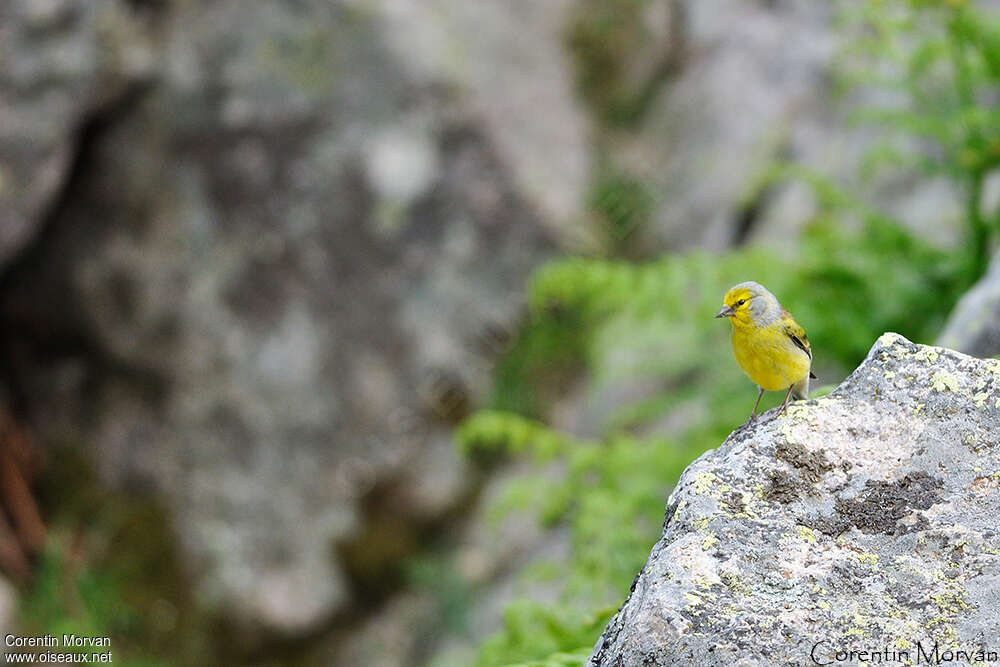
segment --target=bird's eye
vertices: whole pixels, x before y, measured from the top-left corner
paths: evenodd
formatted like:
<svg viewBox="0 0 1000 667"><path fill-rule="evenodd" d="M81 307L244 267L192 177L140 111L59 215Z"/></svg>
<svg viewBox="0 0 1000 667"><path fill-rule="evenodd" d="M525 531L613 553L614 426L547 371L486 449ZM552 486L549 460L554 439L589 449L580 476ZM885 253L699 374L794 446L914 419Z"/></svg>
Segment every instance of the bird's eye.
<svg viewBox="0 0 1000 667"><path fill-rule="evenodd" d="M743 305L746 303L746 299L740 299L736 304L738 307Z"/></svg>

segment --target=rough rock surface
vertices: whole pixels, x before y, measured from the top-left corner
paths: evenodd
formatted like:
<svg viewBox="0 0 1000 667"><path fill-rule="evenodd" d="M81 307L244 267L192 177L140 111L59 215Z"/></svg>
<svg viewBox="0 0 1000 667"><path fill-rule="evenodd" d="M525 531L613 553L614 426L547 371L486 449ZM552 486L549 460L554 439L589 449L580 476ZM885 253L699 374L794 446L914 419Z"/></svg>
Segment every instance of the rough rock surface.
<svg viewBox="0 0 1000 667"><path fill-rule="evenodd" d="M491 365L518 324L525 279L553 250L551 235L463 93L429 77L418 77L384 40L379 16L364 8L326 1L275 5L235 1L162 6L155 84L91 136L76 173L41 237L3 276L3 332L16 374L16 392L43 436L89 447L105 479L117 484L156 490L168 501L202 598L234 618L236 626L294 636L315 629L352 604L351 579L362 589L419 546L424 528L455 510L475 481L450 443L450 428L488 389Z"/></svg>
<svg viewBox="0 0 1000 667"><path fill-rule="evenodd" d="M1000 444L1000 362L979 360L946 349L916 345L892 333L881 336L861 366L828 397L792 404L785 416L772 409L755 424L737 429L718 449L705 453L686 470L668 502L664 532L632 586L629 597L596 644L591 665L805 664L813 651L822 664L830 664L838 650L907 652L915 664L918 650L994 650L1000 626Z"/></svg>
<svg viewBox="0 0 1000 667"><path fill-rule="evenodd" d="M979 357L990 357L1000 355L1000 252L994 258L987 273L962 298L952 312L944 329L937 341L939 345L951 348Z"/></svg>
<svg viewBox="0 0 1000 667"><path fill-rule="evenodd" d="M579 0L565 0L471 3L464 0L426 0L416 3L405 0L375 0L367 4L377 11L385 41L417 81L446 82L461 89L510 172L517 189L540 211L542 221L563 238L575 238L592 166L590 119L574 93L571 65L562 43L567 11Z"/></svg>
<svg viewBox="0 0 1000 667"><path fill-rule="evenodd" d="M151 73L153 61L142 16L117 0L96 0L81 3L62 0L6 0L0 4L0 182L0 268L38 232L47 211L71 169L77 134L92 114L114 104L133 86L147 80Z"/></svg>
<svg viewBox="0 0 1000 667"><path fill-rule="evenodd" d="M946 179L914 179L906 174L887 171L879 179L860 179L858 165L870 147L880 139L877 132L848 128L830 82L845 32L834 28L836 14L854 5L850 2L809 3L785 1L677 0L677 15L682 18L683 54L650 102L641 122L632 132L614 137L614 157L628 173L647 185L655 201L650 223L638 230L645 246L677 248L694 245L721 248L746 240L776 245L789 244L818 209L814 195L801 182L760 189L760 178L772 164L789 159L815 169L856 190L930 241L951 246L959 242L963 196Z"/></svg>

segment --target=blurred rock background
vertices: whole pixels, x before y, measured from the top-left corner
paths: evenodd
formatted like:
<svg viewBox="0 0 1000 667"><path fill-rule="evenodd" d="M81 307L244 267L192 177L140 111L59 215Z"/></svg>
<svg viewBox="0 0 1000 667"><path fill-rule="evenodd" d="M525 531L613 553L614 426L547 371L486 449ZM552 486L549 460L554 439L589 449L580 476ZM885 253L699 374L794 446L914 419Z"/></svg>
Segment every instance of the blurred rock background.
<svg viewBox="0 0 1000 667"><path fill-rule="evenodd" d="M790 252L823 203L803 182L772 179L777 161L816 169L890 213L923 242L944 252L961 248L966 194L953 178L904 172L868 177L857 166L881 135L849 124L833 71L850 32L837 24L841 4L778 0L570 0L470 3L453 0L309 0L271 3L230 0L8 0L0 8L0 348L3 402L31 432L46 463L36 493L52 532L17 621L5 612L4 627L90 623L94 633L113 632L129 650L191 665L221 654L247 664L468 664L476 644L499 627L504 604L518 594L516 575L528 562L569 557L567 531L544 530L530 517L506 518L495 531L477 517L528 464L498 468L468 460L453 444L453 429L475 409L498 403L496 373L526 329L528 278L548 260L571 253L640 260L692 249L719 252L749 244ZM541 417L580 437L598 436L612 410L660 387L654 378L598 380L555 372L560 391L540 398ZM669 431L698 407L688 406L654 428ZM982 201L997 201L1000 179L991 174Z"/></svg>

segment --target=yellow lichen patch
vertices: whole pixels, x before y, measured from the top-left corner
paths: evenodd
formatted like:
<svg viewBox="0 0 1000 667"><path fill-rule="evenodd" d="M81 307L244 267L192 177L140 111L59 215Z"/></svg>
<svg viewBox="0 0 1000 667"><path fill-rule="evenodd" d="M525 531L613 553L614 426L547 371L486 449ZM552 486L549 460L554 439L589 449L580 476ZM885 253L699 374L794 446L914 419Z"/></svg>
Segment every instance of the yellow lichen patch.
<svg viewBox="0 0 1000 667"><path fill-rule="evenodd" d="M692 606L701 604L704 602L701 597L693 593L685 593L684 596L690 603Z"/></svg>
<svg viewBox="0 0 1000 667"><path fill-rule="evenodd" d="M937 607L940 613L929 619L925 624L925 628L937 630L931 636L947 644L954 641L958 638L952 623L960 613L971 608L965 600L966 592L962 585L955 580L946 578L943 572L938 569L933 572L933 577L943 584L943 591L932 595L931 599Z"/></svg>
<svg viewBox="0 0 1000 667"><path fill-rule="evenodd" d="M961 610L970 608L964 598L964 592L955 590L933 595L931 598L943 612L947 613L956 614Z"/></svg>
<svg viewBox="0 0 1000 667"><path fill-rule="evenodd" d="M810 412L810 406L803 403L793 402L788 405L785 411L785 415L786 419L793 420Z"/></svg>
<svg viewBox="0 0 1000 667"><path fill-rule="evenodd" d="M878 344L884 347L892 347L897 341L904 340L902 336L894 332L884 332L877 340Z"/></svg>
<svg viewBox="0 0 1000 667"><path fill-rule="evenodd" d="M729 588L735 593L745 596L751 597L752 593L739 577L738 574L732 571L724 571L720 573L720 577L725 584Z"/></svg>
<svg viewBox="0 0 1000 667"><path fill-rule="evenodd" d="M932 378L932 388L936 391L942 392L947 391L957 392L959 388L959 382L957 378L951 374L945 371L937 371Z"/></svg>
<svg viewBox="0 0 1000 667"><path fill-rule="evenodd" d="M921 348L921 349L912 356L915 360L924 362L930 364L936 362L939 356L938 351L932 348L925 348Z"/></svg>
<svg viewBox="0 0 1000 667"><path fill-rule="evenodd" d="M877 343L881 345L886 351L898 359L905 359L908 354L906 348L901 345L897 346L896 342L905 342L905 339L897 334L888 332L879 337Z"/></svg>
<svg viewBox="0 0 1000 667"><path fill-rule="evenodd" d="M974 395L974 402L977 408L983 408L989 395L985 392L980 392Z"/></svg>
<svg viewBox="0 0 1000 667"><path fill-rule="evenodd" d="M800 538L807 542L812 543L816 543L816 537L814 532L811 528L801 525L797 525L798 533Z"/></svg>
<svg viewBox="0 0 1000 667"><path fill-rule="evenodd" d="M864 564L868 564L873 566L878 563L878 555L874 553L865 552L856 554L859 561Z"/></svg>
<svg viewBox="0 0 1000 667"><path fill-rule="evenodd" d="M703 494L709 491L716 480L716 476L710 472L698 473L695 477L694 488L695 493L699 494Z"/></svg>
<svg viewBox="0 0 1000 667"><path fill-rule="evenodd" d="M714 534L710 533L703 539L702 544L702 549L706 551L712 548L719 540Z"/></svg>

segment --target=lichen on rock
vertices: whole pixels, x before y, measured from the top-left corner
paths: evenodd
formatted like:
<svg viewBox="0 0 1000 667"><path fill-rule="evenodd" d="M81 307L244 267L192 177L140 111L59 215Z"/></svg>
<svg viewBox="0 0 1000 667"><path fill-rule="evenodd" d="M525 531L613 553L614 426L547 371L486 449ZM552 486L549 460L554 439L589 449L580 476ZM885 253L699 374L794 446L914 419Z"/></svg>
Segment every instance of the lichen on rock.
<svg viewBox="0 0 1000 667"><path fill-rule="evenodd" d="M858 369L827 397L792 404L784 415L773 409L753 424L736 429L718 449L706 453L686 469L669 501L665 528L627 599L596 644L590 665L808 664L833 660L837 651L886 651L915 664L918 650L997 650L1000 610L994 603L1000 593L1000 532L997 528L1000 469L1000 380L991 363L942 348L917 345L894 333L881 336Z"/></svg>

